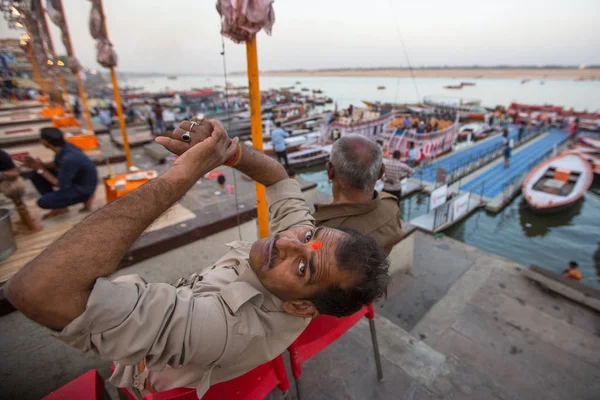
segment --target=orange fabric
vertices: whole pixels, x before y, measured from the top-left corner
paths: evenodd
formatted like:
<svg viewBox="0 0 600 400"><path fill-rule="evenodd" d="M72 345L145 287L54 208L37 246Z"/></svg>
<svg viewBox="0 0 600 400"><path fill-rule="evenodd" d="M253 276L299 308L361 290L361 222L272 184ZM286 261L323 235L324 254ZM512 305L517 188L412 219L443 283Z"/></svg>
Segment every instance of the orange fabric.
<svg viewBox="0 0 600 400"><path fill-rule="evenodd" d="M575 269L571 269L567 274L567 276L569 279L580 280L582 279L582 273Z"/></svg>
<svg viewBox="0 0 600 400"><path fill-rule="evenodd" d="M125 178L131 173L124 173L126 174L121 174L112 179L105 179L106 198L107 202L111 202L117 199L138 188L150 180L151 179L147 179L136 181L129 181ZM125 189L123 190L117 191L113 188L118 180L125 180ZM138 172L144 172L143 170Z"/></svg>
<svg viewBox="0 0 600 400"><path fill-rule="evenodd" d="M146 378L144 384L144 388L150 393L156 393L157 391L152 385L149 380L150 379ZM139 366L140 374L144 372L145 370L145 364L144 360L141 360Z"/></svg>
<svg viewBox="0 0 600 400"><path fill-rule="evenodd" d="M75 118L69 117L62 117L64 118L59 118L55 119L52 121L52 125L57 128L64 127L80 126L80 123Z"/></svg>
<svg viewBox="0 0 600 400"><path fill-rule="evenodd" d="M65 139L65 141L77 147L82 151L91 150L98 148L100 144L97 138L93 135L83 135L79 136L74 136L70 138Z"/></svg>
<svg viewBox="0 0 600 400"><path fill-rule="evenodd" d="M65 114L65 110L59 107L47 107L49 108L44 108L40 113L41 117L46 117L61 116Z"/></svg>
<svg viewBox="0 0 600 400"><path fill-rule="evenodd" d="M565 182L567 182L569 178L571 171L563 169L557 168L554 175L554 179Z"/></svg>

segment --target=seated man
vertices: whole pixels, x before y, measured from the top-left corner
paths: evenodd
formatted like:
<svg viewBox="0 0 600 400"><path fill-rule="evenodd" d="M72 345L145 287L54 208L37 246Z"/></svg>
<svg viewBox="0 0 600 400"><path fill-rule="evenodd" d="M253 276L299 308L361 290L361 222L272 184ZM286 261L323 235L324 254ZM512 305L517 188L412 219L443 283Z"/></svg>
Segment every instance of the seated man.
<svg viewBox="0 0 600 400"><path fill-rule="evenodd" d="M79 203L84 203L81 213L90 210L98 179L95 165L84 153L74 146L65 142L62 131L55 127L41 128L41 141L44 146L50 149L56 154L54 162L44 163L40 160L29 157L22 162L33 170L30 179L38 191L42 195L37 203L40 208L53 210L44 216L44 219L68 212L67 207Z"/></svg>
<svg viewBox="0 0 600 400"><path fill-rule="evenodd" d="M23 182L20 177L19 172L10 156L4 150L0 149L0 193L4 195L13 202L23 224L31 231L37 231L42 228L33 220L22 199L25 191L25 188Z"/></svg>
<svg viewBox="0 0 600 400"><path fill-rule="evenodd" d="M414 170L406 164L401 161L401 153L398 149L393 152L393 158L386 166L384 180L384 191L397 197L399 203L402 196L402 186L401 181L406 178L410 177L414 174Z"/></svg>
<svg viewBox="0 0 600 400"><path fill-rule="evenodd" d="M155 140L180 156L169 171L94 213L65 234L14 276L4 287L4 294L13 305L31 319L55 331L60 339L84 351L92 350L105 359L116 361L116 368L110 380L116 386L127 387L139 398L155 390L162 391L177 387L195 387L200 398L212 384L232 379L280 355L304 330L311 318L324 314L346 317L384 295L389 282L387 257L373 239L350 229L315 228L297 181L288 178L285 169L275 160L249 147L240 147L238 137L231 141L219 122L203 120L192 125L186 120L168 137L160 137ZM135 274L109 281L106 277L116 270L123 255L148 226L181 198L203 175L224 163L232 166L266 186L271 218L271 236L252 243L236 242L228 244L230 250L204 273L178 280L176 286L164 283L147 283ZM179 140L187 130L191 134L190 144Z"/></svg>
<svg viewBox="0 0 600 400"><path fill-rule="evenodd" d="M385 192L377 193L374 189L377 180L383 176L385 168L382 162L382 152L376 143L360 135L347 135L335 142L332 148L330 160L326 165L328 176L332 183L333 202L329 204L315 204L314 218L318 226L342 226L355 229L362 233L373 236L381 248L389 254L395 244L399 242L403 237L398 204L398 199L394 196Z"/></svg>

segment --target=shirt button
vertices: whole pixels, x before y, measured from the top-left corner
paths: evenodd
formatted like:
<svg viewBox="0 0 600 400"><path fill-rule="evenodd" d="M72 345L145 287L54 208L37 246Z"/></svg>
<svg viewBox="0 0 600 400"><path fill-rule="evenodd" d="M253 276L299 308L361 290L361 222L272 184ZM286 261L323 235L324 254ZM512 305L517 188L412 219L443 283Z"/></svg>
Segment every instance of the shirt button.
<svg viewBox="0 0 600 400"><path fill-rule="evenodd" d="M136 380L137 381L134 381L133 385L135 388L139 388L140 386L140 382Z"/></svg>

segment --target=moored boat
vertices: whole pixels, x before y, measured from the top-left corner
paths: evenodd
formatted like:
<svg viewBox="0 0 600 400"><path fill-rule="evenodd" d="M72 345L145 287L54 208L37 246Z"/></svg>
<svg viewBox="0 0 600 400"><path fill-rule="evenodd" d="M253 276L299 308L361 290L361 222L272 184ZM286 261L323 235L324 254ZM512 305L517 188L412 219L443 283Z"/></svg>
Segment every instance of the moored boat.
<svg viewBox="0 0 600 400"><path fill-rule="evenodd" d="M600 149L600 138L597 138L589 136L579 136L578 139L581 142L586 145L596 149Z"/></svg>
<svg viewBox="0 0 600 400"><path fill-rule="evenodd" d="M309 148L294 152L288 154L288 161L291 167L297 168L301 168L324 164L328 161L331 151L332 145L326 145L324 146L314 146Z"/></svg>
<svg viewBox="0 0 600 400"><path fill-rule="evenodd" d="M321 136L321 132L312 132L302 135L296 136L292 136L288 138L284 139L286 146L286 151L289 153L295 152L301 150L302 148L316 143ZM272 142L268 141L263 144L263 152L266 154L271 155L275 154L273 147ZM252 146L252 141L249 140L244 143L249 146Z"/></svg>
<svg viewBox="0 0 600 400"><path fill-rule="evenodd" d="M555 212L571 206L579 200L592 184L593 178L593 173L591 165L579 155L571 152L567 152L544 162L534 168L525 178L522 187L523 195L528 206L536 212Z"/></svg>

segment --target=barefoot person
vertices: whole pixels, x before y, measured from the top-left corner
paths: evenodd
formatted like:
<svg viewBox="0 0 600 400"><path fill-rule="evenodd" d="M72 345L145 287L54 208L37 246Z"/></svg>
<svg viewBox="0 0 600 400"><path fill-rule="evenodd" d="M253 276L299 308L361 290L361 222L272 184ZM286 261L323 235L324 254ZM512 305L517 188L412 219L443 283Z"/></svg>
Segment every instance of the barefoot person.
<svg viewBox="0 0 600 400"><path fill-rule="evenodd" d="M43 145L53 151L56 155L53 162L44 163L40 160L29 157L23 160L24 165L34 170L29 177L41 196L37 203L40 208L52 210L43 217L48 218L68 212L67 206L83 203L82 212L90 210L94 192L97 184L97 173L95 165L84 153L74 146L65 142L62 131L55 127L41 128L41 141Z"/></svg>
<svg viewBox="0 0 600 400"><path fill-rule="evenodd" d="M179 156L170 170L92 214L51 245L6 283L3 290L8 300L27 317L57 332L58 338L83 351L93 351L104 359L117 361L110 382L121 387L127 387L138 399L152 392L179 387L194 387L200 399L211 385L232 379L282 354L303 331L311 319L321 315L348 316L384 295L389 279L386 256L373 239L350 229L316 228L297 181L289 178L283 166L269 156L239 144L238 138L230 140L221 124L213 120L182 122L168 137L160 137L155 140ZM251 243L238 241L227 244L229 251L209 268L196 267L198 272L171 285L167 283L147 283L137 275L122 276L112 281L106 278L116 270L122 257L148 226L178 201L204 174L224 164L233 167L265 186L270 215L270 236Z"/></svg>
<svg viewBox="0 0 600 400"><path fill-rule="evenodd" d="M37 231L42 228L33 220L22 199L25 191L24 184L20 177L19 172L10 156L4 150L0 149L0 193L7 197L13 202L23 224L31 231Z"/></svg>

